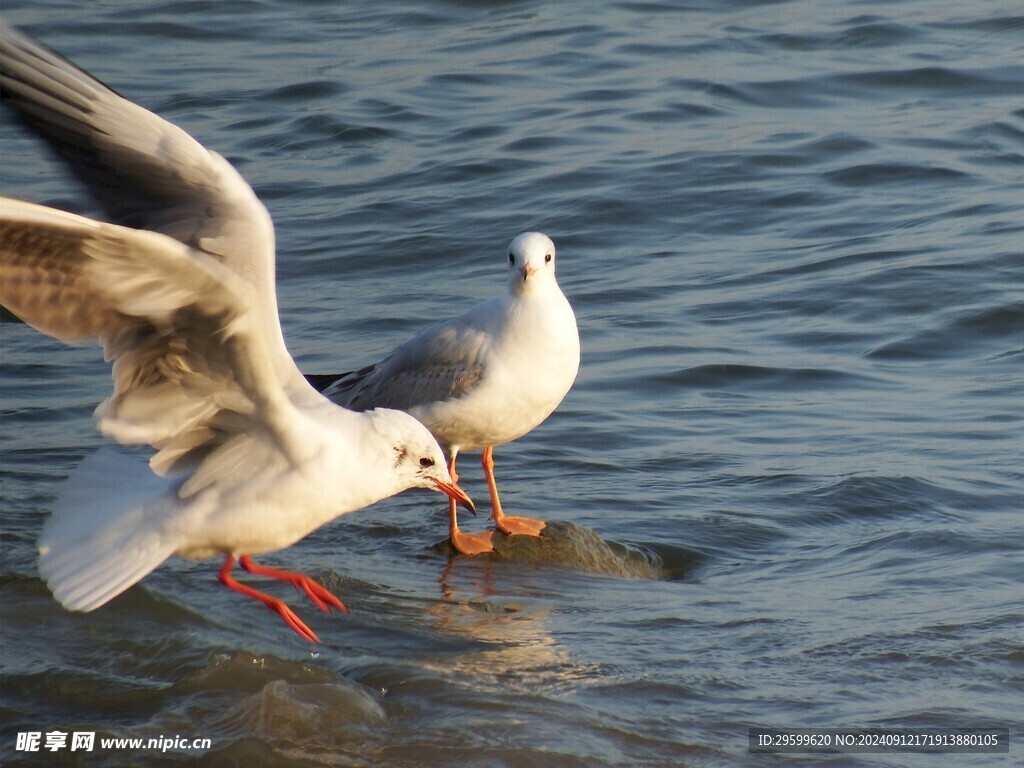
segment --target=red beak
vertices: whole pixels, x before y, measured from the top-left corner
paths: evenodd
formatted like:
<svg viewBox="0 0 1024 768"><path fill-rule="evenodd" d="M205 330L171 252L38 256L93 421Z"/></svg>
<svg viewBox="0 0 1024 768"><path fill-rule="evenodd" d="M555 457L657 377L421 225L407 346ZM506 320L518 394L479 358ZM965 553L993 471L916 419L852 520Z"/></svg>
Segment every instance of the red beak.
<svg viewBox="0 0 1024 768"><path fill-rule="evenodd" d="M440 491L444 493L461 505L465 507L475 515L476 515L475 505L468 495L456 483L448 483L437 478L432 478Z"/></svg>
<svg viewBox="0 0 1024 768"><path fill-rule="evenodd" d="M535 267L530 264L525 264L521 271L523 278L524 282L532 275L537 271Z"/></svg>

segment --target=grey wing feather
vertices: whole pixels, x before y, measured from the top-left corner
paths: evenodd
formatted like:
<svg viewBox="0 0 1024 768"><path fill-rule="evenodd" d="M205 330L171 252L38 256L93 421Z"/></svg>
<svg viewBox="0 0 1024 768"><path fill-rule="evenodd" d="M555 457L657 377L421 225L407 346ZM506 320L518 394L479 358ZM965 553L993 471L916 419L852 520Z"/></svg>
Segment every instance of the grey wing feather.
<svg viewBox="0 0 1024 768"><path fill-rule="evenodd" d="M322 393L338 405L360 411L380 407L408 410L414 407L461 397L474 389L486 373L486 357L490 340L486 333L460 318L433 325L397 348L380 362L357 371L339 375Z"/></svg>
<svg viewBox="0 0 1024 768"><path fill-rule="evenodd" d="M223 157L203 147L183 130L122 97L67 60L8 25L0 21L0 94L24 124L46 140L101 204L114 223L137 229L160 233L212 257L257 288L258 317L278 382L292 390L301 377L285 347L278 319L274 277L274 232L269 213L243 178Z"/></svg>
<svg viewBox="0 0 1024 768"><path fill-rule="evenodd" d="M261 280L272 279L270 265L252 261L273 251L273 232L268 213L245 182L223 158L203 147L183 130L122 97L67 60L7 24L0 21L0 93L22 123L46 141L104 209L114 223L160 232L216 257L259 286Z"/></svg>

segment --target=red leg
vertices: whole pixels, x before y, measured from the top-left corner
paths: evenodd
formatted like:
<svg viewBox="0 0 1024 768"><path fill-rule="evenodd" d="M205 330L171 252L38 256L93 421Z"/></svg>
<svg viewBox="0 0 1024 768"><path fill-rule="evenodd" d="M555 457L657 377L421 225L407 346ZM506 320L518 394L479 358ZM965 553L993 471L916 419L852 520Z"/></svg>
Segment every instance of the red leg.
<svg viewBox="0 0 1024 768"><path fill-rule="evenodd" d="M329 613L333 607L344 612L349 611L342 601L313 579L301 573L276 569L255 564L248 555L242 555L239 560L241 567L250 573L287 582L291 584L298 590L302 591L322 610Z"/></svg>
<svg viewBox="0 0 1024 768"><path fill-rule="evenodd" d="M449 537L456 551L465 555L475 555L494 551L491 539L492 532L488 531L472 534L463 533L459 528L457 517L457 507L454 499L449 499ZM449 472L454 483L458 483L458 475L455 468L456 454L453 450L449 463Z"/></svg>
<svg viewBox="0 0 1024 768"><path fill-rule="evenodd" d="M318 636L303 622L292 611L285 603L271 596L236 581L231 575L235 560L233 556L227 555L219 573L219 579L225 586L246 596L260 601L280 615L287 625L301 637L306 640L314 643L319 642ZM245 555L243 559L249 559Z"/></svg>
<svg viewBox="0 0 1024 768"><path fill-rule="evenodd" d="M544 521L527 517L507 516L503 512L498 494L494 473L493 448L488 446L483 452L482 463L489 489L492 506L492 513L491 518L495 523L497 528L509 535L529 535L539 537L541 532L547 525Z"/></svg>

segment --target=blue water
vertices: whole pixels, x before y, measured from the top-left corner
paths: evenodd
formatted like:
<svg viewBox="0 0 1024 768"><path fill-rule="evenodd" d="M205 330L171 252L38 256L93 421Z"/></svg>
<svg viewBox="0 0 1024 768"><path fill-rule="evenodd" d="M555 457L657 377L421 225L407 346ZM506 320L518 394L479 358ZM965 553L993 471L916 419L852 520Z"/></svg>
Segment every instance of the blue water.
<svg viewBox="0 0 1024 768"><path fill-rule="evenodd" d="M444 537L444 502L412 492L344 518L263 562L313 573L350 605L351 615L327 617L282 585L279 591L325 641L313 651L263 608L220 587L213 563L170 562L118 600L89 615L64 612L35 572L35 537L63 481L80 459L105 443L91 424L92 407L109 392L109 373L96 347L69 348L13 321L0 324L2 518L0 763L51 765L62 756L17 752L17 732L94 731L100 736L210 738L210 751L96 750L80 765L625 766L820 764L821 756L749 754L748 727L1010 727L1011 755L856 754L830 758L829 765L1006 765L1020 758L1024 706L1024 12L1010 0L971 4L943 0L643 3L443 2L5 2L3 14L131 99L173 121L237 164L277 222L279 302L288 345L304 371L329 373L369 363L417 329L504 289L504 245L521 230L542 229L559 245L559 279L576 310L584 350L579 379L560 409L535 432L495 452L506 509L579 526L654 569L643 579L556 560L446 558L429 547ZM83 191L3 112L0 176L3 194L97 215ZM465 488L485 502L483 477L472 454L460 466Z"/></svg>

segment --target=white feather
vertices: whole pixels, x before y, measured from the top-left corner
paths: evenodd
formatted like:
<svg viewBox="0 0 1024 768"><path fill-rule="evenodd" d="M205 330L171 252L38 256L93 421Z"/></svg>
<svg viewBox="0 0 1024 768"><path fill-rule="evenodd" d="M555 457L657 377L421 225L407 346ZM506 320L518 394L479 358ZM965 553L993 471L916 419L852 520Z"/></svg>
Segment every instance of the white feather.
<svg viewBox="0 0 1024 768"><path fill-rule="evenodd" d="M164 519L179 502L172 490L172 483L153 474L145 463L110 450L102 450L83 461L66 485L43 529L39 544L41 574L57 599L69 610L90 611L102 605L133 585L157 567L176 550L176 542L169 540L162 528Z"/></svg>

